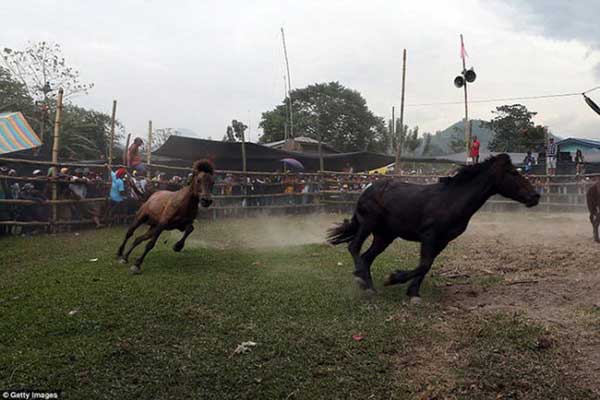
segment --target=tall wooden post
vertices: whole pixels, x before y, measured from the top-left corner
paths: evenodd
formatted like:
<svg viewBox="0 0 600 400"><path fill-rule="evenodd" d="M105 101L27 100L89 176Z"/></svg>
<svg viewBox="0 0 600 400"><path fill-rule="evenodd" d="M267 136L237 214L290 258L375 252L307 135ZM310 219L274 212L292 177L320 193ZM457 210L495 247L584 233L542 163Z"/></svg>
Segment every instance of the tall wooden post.
<svg viewBox="0 0 600 400"><path fill-rule="evenodd" d="M283 27L281 27L282 38L285 60L287 73L288 87L288 102L289 108L290 130L290 137L294 139L294 131L292 106L291 91L291 80L288 60L287 49Z"/></svg>
<svg viewBox="0 0 600 400"><path fill-rule="evenodd" d="M151 176L150 170L151 164L152 142L152 120L149 120L148 127L148 131L147 150L147 154L146 173L148 180Z"/></svg>
<svg viewBox="0 0 600 400"><path fill-rule="evenodd" d="M242 170L244 173L247 172L246 156L245 141L245 134L244 130L242 130L241 141L242 161Z"/></svg>
<svg viewBox="0 0 600 400"><path fill-rule="evenodd" d="M400 174L400 169L402 146L402 136L404 132L404 123L403 119L404 113L404 108L405 86L406 64L406 48L403 51L403 59L402 82L401 98L400 115L400 135L398 139L396 156L395 163L395 174Z"/></svg>
<svg viewBox="0 0 600 400"><path fill-rule="evenodd" d="M61 87L58 92L56 112L55 119L53 136L52 157L53 170L52 174L53 178L57 176L58 168L58 160L59 142L61 121L63 106L63 90ZM57 207L54 203L52 209L52 222L55 224L57 221ZM55 201L57 200L57 185L55 181L52 186L52 200Z"/></svg>
<svg viewBox="0 0 600 400"><path fill-rule="evenodd" d="M324 161L322 149L322 134L320 129L319 136L318 148L319 158L319 169L320 173L323 173L324 169Z"/></svg>
<svg viewBox="0 0 600 400"><path fill-rule="evenodd" d="M391 146L390 153L394 154L393 153L394 147L393 145L395 139L397 145L398 139L395 135L396 134L395 125L395 108L396 107L392 106L392 116L390 128L391 142Z"/></svg>
<svg viewBox="0 0 600 400"><path fill-rule="evenodd" d="M464 94L465 116L464 124L465 134L466 156L467 160L470 156L471 138L471 132L468 114L468 99L467 82L465 78L464 85ZM466 69L465 57L463 53L462 55L463 77ZM461 33L460 37L461 43L461 51L465 52L464 51L464 45L463 36Z"/></svg>
<svg viewBox="0 0 600 400"><path fill-rule="evenodd" d="M117 101L113 99L113 105L112 110L111 121L110 142L109 146L108 162L109 170L111 170L113 161L113 157L114 141L115 133L116 111Z"/></svg>

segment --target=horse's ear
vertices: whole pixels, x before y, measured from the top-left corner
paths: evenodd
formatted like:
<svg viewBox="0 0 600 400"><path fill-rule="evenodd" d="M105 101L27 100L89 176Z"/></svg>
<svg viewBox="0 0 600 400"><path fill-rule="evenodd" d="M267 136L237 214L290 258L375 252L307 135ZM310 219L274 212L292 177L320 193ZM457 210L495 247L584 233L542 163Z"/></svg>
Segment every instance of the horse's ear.
<svg viewBox="0 0 600 400"><path fill-rule="evenodd" d="M203 160L198 160L194 162L193 169L195 173L202 172L208 173L212 175L214 172L214 167L211 161L210 161L206 159L201 159Z"/></svg>

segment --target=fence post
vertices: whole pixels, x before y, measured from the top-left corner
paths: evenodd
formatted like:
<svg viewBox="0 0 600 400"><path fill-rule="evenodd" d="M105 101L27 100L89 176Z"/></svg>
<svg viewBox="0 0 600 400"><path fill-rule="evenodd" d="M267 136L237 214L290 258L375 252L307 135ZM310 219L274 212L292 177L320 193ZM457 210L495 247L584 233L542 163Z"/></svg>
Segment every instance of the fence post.
<svg viewBox="0 0 600 400"><path fill-rule="evenodd" d="M58 158L59 142L61 121L63 106L63 90L61 87L58 92L57 103L53 136L52 157L52 166L53 164L52 176L55 177L57 176L58 164ZM58 215L56 203L52 205L52 220L53 230L55 229ZM55 180L52 185L52 200L55 201L57 200L57 184Z"/></svg>

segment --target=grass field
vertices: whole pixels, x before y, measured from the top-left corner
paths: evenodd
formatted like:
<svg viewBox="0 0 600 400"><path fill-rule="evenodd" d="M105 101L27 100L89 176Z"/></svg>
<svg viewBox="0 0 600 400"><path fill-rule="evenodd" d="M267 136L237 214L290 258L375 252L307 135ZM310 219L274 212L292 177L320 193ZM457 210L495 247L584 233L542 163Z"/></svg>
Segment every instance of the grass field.
<svg viewBox="0 0 600 400"><path fill-rule="evenodd" d="M0 389L25 387L63 390L66 399L95 398L333 399L591 399L597 397L568 371L569 351L552 343L562 340L559 333L519 313L500 311L481 313L444 305L444 291L454 280L437 272L454 257L462 257L460 245L441 256L422 289L423 303L417 306L407 304L403 287L381 288L384 275L401 266L414 267L418 250L415 244L397 243L376 261L373 274L380 293L370 298L358 290L351 279L351 261L345 249L319 244L317 229L308 233L311 219L287 219L278 231L268 231L279 242L272 248L261 227L275 225L263 220L248 221L230 220L198 226L187 249L177 254L170 249L178 235L166 235L147 258L141 276L132 276L113 256L125 230L120 228L45 236L0 238ZM477 291L498 283L498 277L469 276L462 282ZM247 340L257 343L248 352L235 354L236 347ZM280 245L296 239L304 245Z"/></svg>

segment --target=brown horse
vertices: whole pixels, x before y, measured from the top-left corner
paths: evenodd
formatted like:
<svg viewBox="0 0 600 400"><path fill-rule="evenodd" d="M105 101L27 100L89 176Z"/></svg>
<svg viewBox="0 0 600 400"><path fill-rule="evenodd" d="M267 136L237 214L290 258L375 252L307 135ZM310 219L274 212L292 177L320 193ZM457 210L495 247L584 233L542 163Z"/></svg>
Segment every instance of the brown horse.
<svg viewBox="0 0 600 400"><path fill-rule="evenodd" d="M141 265L147 253L153 248L161 233L165 230L177 229L184 232L183 236L173 247L174 251L178 252L182 250L186 239L194 230L193 223L197 215L199 203L202 207L209 207L212 203L211 194L214 183L214 168L211 162L207 160L199 160L194 163L192 179L190 184L177 191L158 191L152 194L138 211L134 220L127 232L124 240L118 250L117 255L123 263L127 263L130 254L134 248L144 241L149 239L144 252L135 262L130 271L135 274L141 273ZM143 224L148 224L149 228L146 233L136 238L127 252L123 254L127 242L137 228Z"/></svg>
<svg viewBox="0 0 600 400"><path fill-rule="evenodd" d="M595 242L600 242L599 232L600 218L600 180L593 185L593 186L588 189L587 194L587 203L588 209L590 213L590 221L593 227L593 234Z"/></svg>

